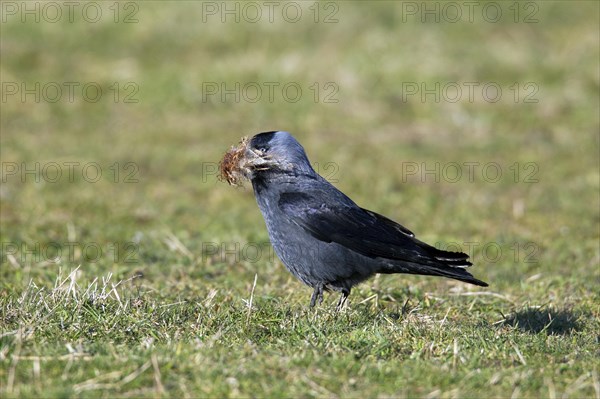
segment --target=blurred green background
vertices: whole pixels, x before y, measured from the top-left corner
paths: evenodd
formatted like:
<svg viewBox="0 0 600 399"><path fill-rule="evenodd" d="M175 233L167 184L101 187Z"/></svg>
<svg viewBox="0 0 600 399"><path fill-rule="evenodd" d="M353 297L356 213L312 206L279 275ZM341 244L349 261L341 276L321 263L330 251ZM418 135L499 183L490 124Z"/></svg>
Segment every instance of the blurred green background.
<svg viewBox="0 0 600 399"><path fill-rule="evenodd" d="M582 318L578 328L559 342L566 355L597 340L599 264L599 4L595 2L373 2L84 2L72 7L63 2L1 2L1 211L3 330L12 331L36 320L42 333L24 343L10 334L3 337L1 378L13 395L40 392L30 365L11 368L17 348L33 356L47 355L43 341L53 356L63 354L66 341L100 346L100 353L113 345L129 353L149 330L163 347L158 356L169 356L173 329L188 343L203 336L187 322L205 314L195 304L215 290L223 307L214 315L237 325L227 314L246 314L245 299L257 273L255 304L264 310L263 322L290 311L303 323L320 323L297 315L307 304L310 291L292 278L267 247L268 237L250 188L234 189L217 180L216 167L222 154L242 137L268 130L287 130L297 137L320 173L361 205L400 221L427 242L473 249L474 275L491 283L490 291L511 299L507 302L489 296L482 302L453 302L459 323L492 323L505 314L541 305L570 320ZM77 266L80 287L111 272L117 281L137 275L135 289L150 303L187 302L190 319L148 325L141 335L100 337L56 329L57 321L17 305L32 286L52 288L59 272L64 277ZM269 370L233 385L217 368L208 372L213 382L203 394L236 396L268 394L310 396L329 393L374 395L477 394L485 383L459 390L448 381L435 380L444 362L433 355L422 367L425 382L400 388L379 375L346 386L332 383L346 374L351 358L336 367L317 357L332 369L322 392L304 380L268 389ZM363 285L353 293L354 317L367 325L371 318L398 311L407 297L426 307L419 312L441 320L450 308L427 309L428 293L441 297L473 288L440 279L387 275ZM548 347L548 354L528 363L551 366L544 371L532 366L533 384L522 389L529 395L547 395L551 380L560 394L592 368L593 350L570 375L559 374L555 347ZM41 386L66 395L84 392L72 387L94 373L66 378L68 383L57 383L65 364L51 362ZM226 351L231 342L224 340L219 364L235 363L248 354ZM410 346L406 353L381 354L383 364L405 361L416 349ZM492 376L497 359L492 356L486 362L470 364ZM514 381L487 393L505 397L514 390ZM591 373L576 393L593 395ZM148 395L151 378L131 393ZM263 248L256 256L242 253L250 244ZM98 370L116 368L114 361L103 359ZM374 294L389 301L358 303ZM476 319L468 317L474 303L482 306ZM214 321L209 335L229 324ZM232 340L251 340L242 330ZM531 339L515 330L514 341ZM267 341L284 352L293 347ZM163 392L182 394L179 388L166 387ZM135 316L155 320L153 311ZM129 393L130 385L110 389ZM461 178L455 177L454 165L461 166ZM101 330L102 318L90 322ZM333 353L345 357L346 348Z"/></svg>

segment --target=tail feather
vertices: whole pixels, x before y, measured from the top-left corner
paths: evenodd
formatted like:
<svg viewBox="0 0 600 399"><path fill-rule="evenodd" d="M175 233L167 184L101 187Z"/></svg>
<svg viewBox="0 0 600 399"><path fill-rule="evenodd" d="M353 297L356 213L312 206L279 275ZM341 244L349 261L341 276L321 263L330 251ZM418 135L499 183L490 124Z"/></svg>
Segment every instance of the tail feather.
<svg viewBox="0 0 600 399"><path fill-rule="evenodd" d="M422 252L422 261L416 262L389 262L381 273L402 273L423 275L440 276L454 279L483 287L488 287L487 283L474 277L466 269L472 265L467 254L460 252L444 251L431 246L416 239L414 239Z"/></svg>
<svg viewBox="0 0 600 399"><path fill-rule="evenodd" d="M391 263L387 263L380 273L384 273L388 274L395 273L401 273L421 275L437 276L449 278L480 286L487 287L487 283L476 278L464 269L468 266L453 266L446 263L440 262L436 264L432 262L427 262L429 264L401 262L395 262Z"/></svg>
<svg viewBox="0 0 600 399"><path fill-rule="evenodd" d="M488 286L488 284L473 277L466 269L472 265L467 254L460 252L444 251L426 244L420 248L422 248L431 256L439 262L435 265L429 266L430 270L433 275L440 275L476 285L483 286Z"/></svg>
<svg viewBox="0 0 600 399"><path fill-rule="evenodd" d="M448 267L445 265L440 265L440 267L436 267L426 266L424 268L426 272L422 274L447 277L468 283L484 287L489 285L485 282L475 278L468 272L464 268ZM421 274L419 271L417 274Z"/></svg>

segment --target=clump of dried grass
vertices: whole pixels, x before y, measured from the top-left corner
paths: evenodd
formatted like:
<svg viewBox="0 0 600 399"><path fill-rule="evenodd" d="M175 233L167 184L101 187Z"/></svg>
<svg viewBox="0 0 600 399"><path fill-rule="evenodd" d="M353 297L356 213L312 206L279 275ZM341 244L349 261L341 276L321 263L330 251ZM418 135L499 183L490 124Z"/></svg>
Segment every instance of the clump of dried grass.
<svg viewBox="0 0 600 399"><path fill-rule="evenodd" d="M231 185L241 186L245 176L244 169L245 155L247 150L248 142L249 142L247 137L243 137L237 146L232 146L224 155L219 165L220 171L219 179L226 182Z"/></svg>

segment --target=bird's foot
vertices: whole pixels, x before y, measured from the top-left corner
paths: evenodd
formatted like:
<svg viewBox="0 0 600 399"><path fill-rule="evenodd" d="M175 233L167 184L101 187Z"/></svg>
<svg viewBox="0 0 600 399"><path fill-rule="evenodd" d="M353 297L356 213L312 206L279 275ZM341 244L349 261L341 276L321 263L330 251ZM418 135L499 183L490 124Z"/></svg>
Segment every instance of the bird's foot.
<svg viewBox="0 0 600 399"><path fill-rule="evenodd" d="M317 300L319 305L322 303L323 299L323 291L324 285L322 284L317 284L314 288L314 290L311 298L310 305L311 308L314 307L317 302Z"/></svg>
<svg viewBox="0 0 600 399"><path fill-rule="evenodd" d="M345 290L345 288L342 292L340 299L336 307L336 310L339 311L343 310L346 307L347 303L347 299L350 293L350 290Z"/></svg>

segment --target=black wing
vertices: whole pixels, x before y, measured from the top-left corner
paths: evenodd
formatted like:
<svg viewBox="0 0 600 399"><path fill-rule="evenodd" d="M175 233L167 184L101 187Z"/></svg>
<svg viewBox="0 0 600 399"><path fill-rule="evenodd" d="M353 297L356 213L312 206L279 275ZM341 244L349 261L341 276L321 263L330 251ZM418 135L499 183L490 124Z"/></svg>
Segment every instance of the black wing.
<svg viewBox="0 0 600 399"><path fill-rule="evenodd" d="M475 279L463 269L471 265L466 254L457 252L442 251L415 238L411 231L399 224L379 214L359 207L352 203L342 203L338 201L333 204L324 202L321 192L304 191L306 192L290 192L281 194L278 204L280 209L289 219L319 240L326 242L334 242L365 256L414 263L433 267L449 274L448 277L458 278L469 282L486 284Z"/></svg>
<svg viewBox="0 0 600 399"><path fill-rule="evenodd" d="M423 256L422 245L429 246L415 239L413 233L406 228L374 212L363 209L357 206L348 205L328 204L319 199L318 193L302 192L289 192L280 195L279 204L280 209L296 224L303 228L316 238L325 242L335 242L366 256L408 261L418 263L429 260L430 256ZM461 257L466 260L467 256Z"/></svg>

